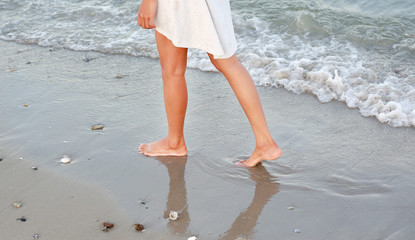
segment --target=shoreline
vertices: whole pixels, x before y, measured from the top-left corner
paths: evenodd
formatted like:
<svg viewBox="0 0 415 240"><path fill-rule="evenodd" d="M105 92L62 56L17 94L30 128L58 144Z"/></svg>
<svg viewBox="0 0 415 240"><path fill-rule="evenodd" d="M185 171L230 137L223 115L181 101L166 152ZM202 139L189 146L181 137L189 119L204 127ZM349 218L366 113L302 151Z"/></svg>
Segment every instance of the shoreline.
<svg viewBox="0 0 415 240"><path fill-rule="evenodd" d="M42 189L40 182L28 185L29 177L45 171L54 182L68 182L68 189L78 185L85 185L84 191L76 193L88 203L97 201L91 193L107 200L114 216L119 216L122 229L104 234L93 220L105 214L105 204L97 206L96 212L80 207L90 217L80 234L90 238L96 235L108 237L112 234L126 234L124 238L163 239L167 236L182 239L197 235L199 239L235 239L240 236L249 239L271 239L279 236L284 239L326 239L335 235L340 239L408 239L415 234L414 230L407 228L407 223L415 220L415 208L411 205L415 189L410 183L415 180L413 163L415 134L414 128L393 128L372 118L363 118L356 109L350 109L340 102L321 103L311 95L295 95L283 89L257 87L271 132L283 150L283 155L278 161L268 162L255 169L235 168L232 163L249 155L253 148L254 140L249 123L226 81L220 74L188 69L189 104L185 130L189 152L188 158L151 158L140 155L137 150L140 142L152 141L163 136L166 131L160 72L158 61L121 55L110 55L94 52L76 52L0 41L5 56L0 59L0 93L2 97L0 111L4 114L0 121L0 150L2 178L14 181L14 176L5 161L17 161L23 156L24 167L19 167L22 177L17 179L22 188ZM40 197L34 192L21 191L12 199L1 198L1 209L6 209L6 218L0 218L0 224L11 224L7 234L17 233L20 229L9 203L26 194L28 202ZM135 222L144 224L148 231L142 234L130 230ZM166 216L171 210L180 211L179 220L171 223ZM68 165L59 165L59 159L67 153L74 161ZM44 207L32 211L52 215L58 210ZM55 191L44 189L43 196L59 196ZM91 131L93 124L103 124L104 130ZM76 202L68 210L76 210L83 202ZM11 185L2 180L0 187L6 189ZM55 234L67 235L66 230L56 230ZM38 173L29 168L33 165L40 167ZM38 223L55 225L42 218ZM62 201L71 203L68 195ZM35 234L30 230L25 237ZM13 155L4 157L11 150ZM61 213L70 217L70 213Z"/></svg>

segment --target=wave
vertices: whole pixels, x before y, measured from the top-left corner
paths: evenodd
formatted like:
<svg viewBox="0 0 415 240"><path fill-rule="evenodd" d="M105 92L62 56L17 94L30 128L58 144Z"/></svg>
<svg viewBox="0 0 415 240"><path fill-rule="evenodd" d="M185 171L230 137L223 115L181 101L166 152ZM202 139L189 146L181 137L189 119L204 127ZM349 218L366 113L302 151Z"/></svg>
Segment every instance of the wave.
<svg viewBox="0 0 415 240"><path fill-rule="evenodd" d="M345 10L315 1L308 4L297 1L265 1L261 4L252 5L250 1L239 1L233 4L233 18L238 45L237 55L250 72L257 85L284 88L296 94L313 94L323 103L335 100L343 102L350 108L358 108L363 116L373 117L394 127L415 127L415 70L413 66L415 47L415 29L412 16L390 17L374 17L357 11ZM136 23L136 12L139 4L134 1L107 0L97 1L54 1L48 0L26 1L16 1L0 2L0 39L25 44L35 44L48 47L61 47L78 51L97 51L110 54L122 54L153 58L158 58L153 32L139 28ZM204 52L191 49L189 53L189 67L207 71L215 71Z"/></svg>

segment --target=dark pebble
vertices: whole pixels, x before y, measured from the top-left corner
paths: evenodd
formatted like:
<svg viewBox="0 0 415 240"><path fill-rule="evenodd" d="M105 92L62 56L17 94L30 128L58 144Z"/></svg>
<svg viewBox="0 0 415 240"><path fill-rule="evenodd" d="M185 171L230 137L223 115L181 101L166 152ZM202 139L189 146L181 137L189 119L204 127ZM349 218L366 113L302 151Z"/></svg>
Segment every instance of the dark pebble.
<svg viewBox="0 0 415 240"><path fill-rule="evenodd" d="M2 159L4 158L0 158L0 161L4 160Z"/></svg>
<svg viewBox="0 0 415 240"><path fill-rule="evenodd" d="M24 217L20 217L22 218L15 219L22 222L26 222L27 219Z"/></svg>
<svg viewBox="0 0 415 240"><path fill-rule="evenodd" d="M29 61L25 64L31 64L31 62Z"/></svg>
<svg viewBox="0 0 415 240"><path fill-rule="evenodd" d="M141 232L142 231L144 230L144 226L141 224L134 224L136 230Z"/></svg>

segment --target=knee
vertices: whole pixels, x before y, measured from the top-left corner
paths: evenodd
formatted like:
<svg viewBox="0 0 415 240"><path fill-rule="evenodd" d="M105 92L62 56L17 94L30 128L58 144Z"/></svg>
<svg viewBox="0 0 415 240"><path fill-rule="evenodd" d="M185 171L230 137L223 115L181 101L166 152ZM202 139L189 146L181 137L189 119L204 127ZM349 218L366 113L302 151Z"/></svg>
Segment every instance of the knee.
<svg viewBox="0 0 415 240"><path fill-rule="evenodd" d="M175 67L172 66L168 67L162 66L161 69L163 79L167 80L171 80L184 78L186 69L186 67L179 67L175 66Z"/></svg>

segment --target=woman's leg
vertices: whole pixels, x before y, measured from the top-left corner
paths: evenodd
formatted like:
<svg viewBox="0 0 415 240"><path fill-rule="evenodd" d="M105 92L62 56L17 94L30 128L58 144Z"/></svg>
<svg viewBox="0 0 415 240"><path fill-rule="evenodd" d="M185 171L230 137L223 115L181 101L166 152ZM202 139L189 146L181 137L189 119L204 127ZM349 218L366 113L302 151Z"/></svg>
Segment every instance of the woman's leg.
<svg viewBox="0 0 415 240"><path fill-rule="evenodd" d="M235 55L227 59L214 59L212 55L208 54L215 67L225 76L233 90L245 113L250 123L254 133L256 142L256 147L249 159L239 162L239 165L250 167L252 167L265 160L273 160L279 158L282 153L280 149L273 139L269 131L261 104L256 88L249 73L239 61Z"/></svg>
<svg viewBox="0 0 415 240"><path fill-rule="evenodd" d="M187 61L187 48L179 48L174 46L171 41L161 34L155 31L157 45L159 53L163 82L164 101L168 123L168 136L158 141L147 144L141 144L138 150L142 153L149 156L182 156L187 154L187 149L185 143L183 131L187 104L187 88L185 78L185 73Z"/></svg>

